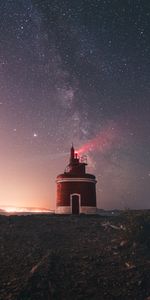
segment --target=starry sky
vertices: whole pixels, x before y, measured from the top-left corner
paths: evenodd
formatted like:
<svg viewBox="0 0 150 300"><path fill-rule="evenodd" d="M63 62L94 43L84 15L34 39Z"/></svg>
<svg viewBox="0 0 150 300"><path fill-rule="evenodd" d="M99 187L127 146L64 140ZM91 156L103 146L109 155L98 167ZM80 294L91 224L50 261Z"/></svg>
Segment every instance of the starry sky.
<svg viewBox="0 0 150 300"><path fill-rule="evenodd" d="M150 24L150 3L146 0L125 1L115 0L7 0L0 0L0 7L0 170L0 205L7 205L41 207L54 209L56 196L56 176L64 171L69 159L69 152L72 142L80 154L86 154L88 158L88 172L97 175L97 199L98 207L108 209L117 208L121 209L132 208L150 208L149 202L150 188L150 36L149 32Z"/></svg>

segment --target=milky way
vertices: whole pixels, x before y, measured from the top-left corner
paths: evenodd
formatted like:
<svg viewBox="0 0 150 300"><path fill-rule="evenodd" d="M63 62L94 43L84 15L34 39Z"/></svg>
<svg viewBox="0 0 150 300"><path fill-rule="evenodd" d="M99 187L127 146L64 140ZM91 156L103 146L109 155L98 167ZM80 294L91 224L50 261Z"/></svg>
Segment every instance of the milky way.
<svg viewBox="0 0 150 300"><path fill-rule="evenodd" d="M63 171L68 162L69 152L72 142L77 150L87 155L89 164L88 171L94 173L97 178L97 194L98 206L102 208L149 208L150 162L150 82L149 78L150 70L150 8L149 1L143 1L137 0L133 2L128 0L123 3L118 0L95 0L61 1L3 0L0 4L0 143L1 149L0 198L0 205L11 205L44 207L53 209L55 205L56 194L55 177Z"/></svg>

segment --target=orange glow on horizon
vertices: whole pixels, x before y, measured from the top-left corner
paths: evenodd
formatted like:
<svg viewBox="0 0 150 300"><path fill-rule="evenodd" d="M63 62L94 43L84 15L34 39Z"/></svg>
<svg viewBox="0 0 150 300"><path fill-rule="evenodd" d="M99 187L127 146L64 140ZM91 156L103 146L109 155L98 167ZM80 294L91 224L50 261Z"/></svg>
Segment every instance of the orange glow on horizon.
<svg viewBox="0 0 150 300"><path fill-rule="evenodd" d="M9 206L2 209L7 213L12 213L19 212L17 213L26 212L41 213L48 212L46 213L50 212L50 210L42 208L38 208L22 207L15 207L11 206L9 207Z"/></svg>

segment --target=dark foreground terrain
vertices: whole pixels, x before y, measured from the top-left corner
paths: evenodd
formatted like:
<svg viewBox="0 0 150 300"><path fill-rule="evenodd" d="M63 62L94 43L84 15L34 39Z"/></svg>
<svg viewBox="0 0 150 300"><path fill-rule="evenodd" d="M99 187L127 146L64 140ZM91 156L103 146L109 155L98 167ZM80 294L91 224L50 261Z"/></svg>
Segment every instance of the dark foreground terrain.
<svg viewBox="0 0 150 300"><path fill-rule="evenodd" d="M0 300L22 300L73 299L88 299L92 300L97 299L139 300L150 299L150 212L128 212L115 217L87 216L55 216L57 215L12 216L8 217L0 216Z"/></svg>

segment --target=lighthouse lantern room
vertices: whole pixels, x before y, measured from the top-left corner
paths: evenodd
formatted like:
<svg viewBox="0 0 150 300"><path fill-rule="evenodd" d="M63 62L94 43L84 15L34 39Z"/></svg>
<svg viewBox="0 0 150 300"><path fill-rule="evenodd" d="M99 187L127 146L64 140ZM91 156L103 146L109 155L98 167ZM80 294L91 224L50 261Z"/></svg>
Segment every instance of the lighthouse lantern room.
<svg viewBox="0 0 150 300"><path fill-rule="evenodd" d="M56 209L56 213L61 214L78 214L82 213L89 214L96 214L96 179L94 175L86 173L86 169L87 161L86 157L79 157L75 151L72 145L70 153L70 160L68 165L64 173L57 176L56 182L57 184L57 192Z"/></svg>

